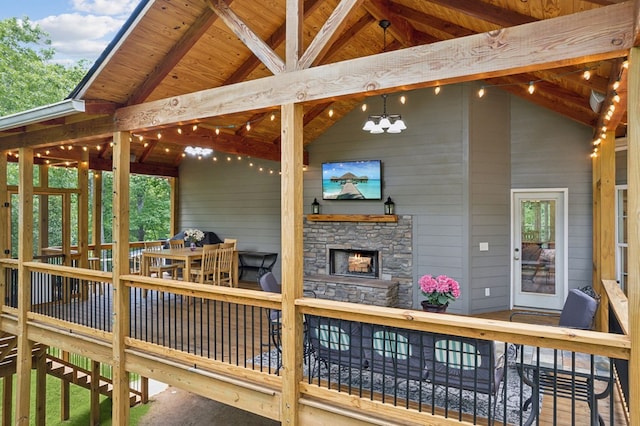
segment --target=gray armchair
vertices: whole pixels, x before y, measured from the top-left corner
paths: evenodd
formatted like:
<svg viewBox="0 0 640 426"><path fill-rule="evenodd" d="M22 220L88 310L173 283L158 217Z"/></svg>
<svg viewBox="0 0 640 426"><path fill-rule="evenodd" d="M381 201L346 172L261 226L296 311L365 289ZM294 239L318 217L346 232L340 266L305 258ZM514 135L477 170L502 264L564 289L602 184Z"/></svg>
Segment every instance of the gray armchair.
<svg viewBox="0 0 640 426"><path fill-rule="evenodd" d="M560 314L535 312L515 312L511 314L510 319L512 322L515 318L524 316L551 317L558 317L558 326L565 327L588 330L592 328L596 311L598 306L598 301L584 292L578 289L572 289L569 293Z"/></svg>

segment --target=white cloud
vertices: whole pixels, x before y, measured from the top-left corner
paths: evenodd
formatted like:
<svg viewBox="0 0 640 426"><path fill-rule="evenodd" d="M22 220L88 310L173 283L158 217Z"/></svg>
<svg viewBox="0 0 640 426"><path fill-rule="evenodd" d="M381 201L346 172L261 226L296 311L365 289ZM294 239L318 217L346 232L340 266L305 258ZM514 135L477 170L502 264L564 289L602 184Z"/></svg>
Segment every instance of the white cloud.
<svg viewBox="0 0 640 426"><path fill-rule="evenodd" d="M37 22L43 30L49 34L56 52L56 59L63 58L95 60L101 53L122 26L126 20L109 16L83 15L74 13L47 17Z"/></svg>
<svg viewBox="0 0 640 426"><path fill-rule="evenodd" d="M139 0L72 0L73 9L80 12L91 13L101 15L129 15L134 9L139 2Z"/></svg>

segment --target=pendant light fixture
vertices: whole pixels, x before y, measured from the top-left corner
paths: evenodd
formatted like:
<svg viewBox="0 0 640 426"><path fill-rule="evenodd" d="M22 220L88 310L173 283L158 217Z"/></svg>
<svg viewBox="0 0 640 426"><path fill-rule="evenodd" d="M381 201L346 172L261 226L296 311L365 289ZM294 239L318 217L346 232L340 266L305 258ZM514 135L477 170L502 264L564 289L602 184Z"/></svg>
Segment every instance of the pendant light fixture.
<svg viewBox="0 0 640 426"><path fill-rule="evenodd" d="M400 114L387 114L387 95L383 93L383 113L378 115L369 115L362 129L373 134L380 134L385 132L390 133L399 133L407 128ZM386 33L387 29L392 23L388 20L384 19L379 21L379 25L383 30L383 52L386 52Z"/></svg>

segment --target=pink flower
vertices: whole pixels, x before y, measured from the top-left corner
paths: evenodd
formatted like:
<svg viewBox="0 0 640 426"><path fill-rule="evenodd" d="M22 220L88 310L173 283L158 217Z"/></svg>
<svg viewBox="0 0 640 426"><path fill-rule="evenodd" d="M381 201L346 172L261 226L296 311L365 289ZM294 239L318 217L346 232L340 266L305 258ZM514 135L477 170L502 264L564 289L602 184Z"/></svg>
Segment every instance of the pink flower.
<svg viewBox="0 0 640 426"><path fill-rule="evenodd" d="M431 304L442 305L446 304L456 299L460 296L460 290L459 283L453 279L445 275L441 275L434 277L431 275L425 275L420 278L419 283L422 292L427 298L427 302Z"/></svg>

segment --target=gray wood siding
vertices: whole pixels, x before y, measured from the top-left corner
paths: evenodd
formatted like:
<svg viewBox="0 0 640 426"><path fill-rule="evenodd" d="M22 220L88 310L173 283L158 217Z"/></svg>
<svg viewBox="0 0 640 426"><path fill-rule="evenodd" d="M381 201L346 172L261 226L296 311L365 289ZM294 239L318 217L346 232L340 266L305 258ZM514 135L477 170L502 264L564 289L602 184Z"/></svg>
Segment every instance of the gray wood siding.
<svg viewBox="0 0 640 426"><path fill-rule="evenodd" d="M179 191L180 195L179 224L181 229L192 227L215 232L221 238L237 238L239 250L273 251L280 253L281 228L280 221L280 186L279 163L262 160L254 160L254 167L249 166L250 159L237 160L237 156L231 156L221 153L214 153L218 160L214 162L211 157L201 160L185 158L180 167ZM273 271L280 277L280 255ZM257 169L261 166L265 168L262 172ZM268 170L274 170L273 175Z"/></svg>
<svg viewBox="0 0 640 426"><path fill-rule="evenodd" d="M510 285L510 210L509 197L511 180L510 171L510 96L503 91L489 90L483 98L477 98L477 87L470 85L467 95L469 112L468 126L469 130L469 209L468 289L470 303L467 308L469 313L500 310L509 305ZM479 246L481 242L488 243L489 251L480 251ZM484 294L488 287L490 296Z"/></svg>
<svg viewBox="0 0 640 426"><path fill-rule="evenodd" d="M382 112L382 99L378 96L369 97L367 113L357 108L308 146L310 164L304 175L304 210L309 213L314 197L321 203L321 214L382 214L384 200L388 195L395 201L398 214L414 216L413 278L415 283L424 274L446 274L460 280L463 296L449 307L452 312L471 313L508 308L510 289L510 241L509 188L569 187L569 272L570 288L590 284L591 246L591 187L590 130L518 98L491 90L481 100L475 97L478 84L444 86L439 96L430 89L407 92L407 105L400 105L396 95L389 95L388 113L401 113L409 128L400 134L372 135L361 130L367 114ZM218 161L185 159L180 169L180 228L193 227L215 231L221 237L237 238L240 249L280 251L280 189L279 164L262 160L255 161L267 169L264 173L248 166L249 160L218 154ZM383 165L383 200L343 201L321 199L321 166L322 162L379 158ZM416 283L414 290L414 307L422 298ZM479 252L479 242L489 242L489 252ZM274 271L280 277L280 258ZM492 296L483 296L488 286Z"/></svg>
<svg viewBox="0 0 640 426"><path fill-rule="evenodd" d="M592 257L592 173L590 153L591 130L584 126L565 119L554 113L538 107L524 100L514 97L512 102L511 119L512 139L511 152L512 184L513 188L568 188L568 281L569 289L591 284Z"/></svg>

